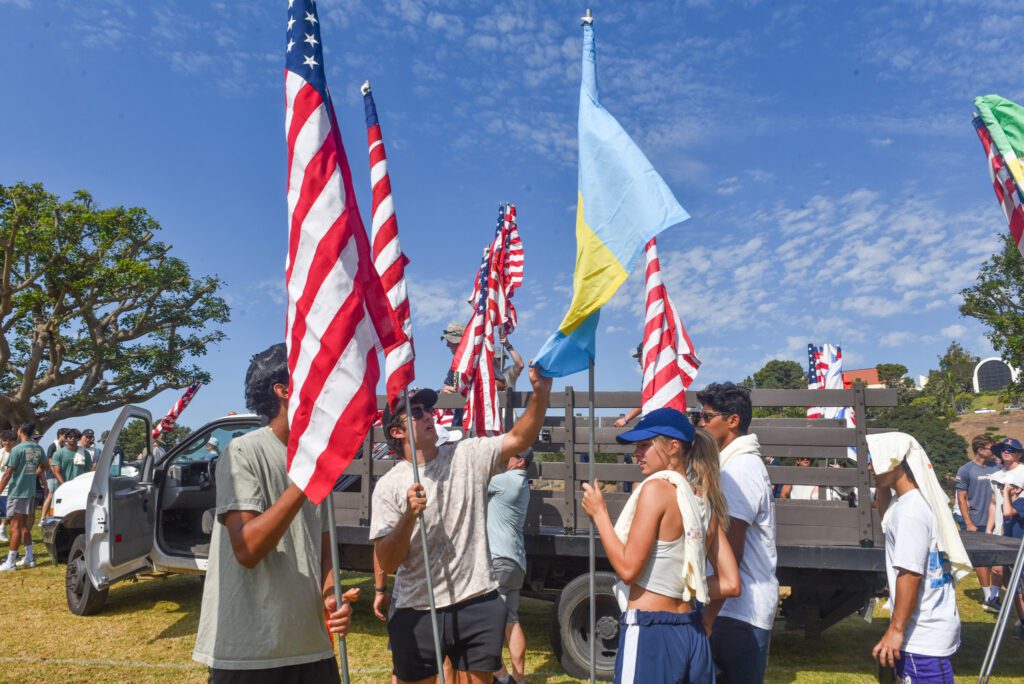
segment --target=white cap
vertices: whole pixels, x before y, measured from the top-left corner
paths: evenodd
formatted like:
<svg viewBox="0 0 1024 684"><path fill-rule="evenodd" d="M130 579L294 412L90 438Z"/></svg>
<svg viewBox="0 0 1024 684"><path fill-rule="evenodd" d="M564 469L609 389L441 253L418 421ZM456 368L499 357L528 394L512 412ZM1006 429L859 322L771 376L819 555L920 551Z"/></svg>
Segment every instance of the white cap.
<svg viewBox="0 0 1024 684"><path fill-rule="evenodd" d="M453 443L462 439L463 435L462 431L455 429L448 429L439 424L435 424L435 430L437 437L436 446L441 446L448 443Z"/></svg>
<svg viewBox="0 0 1024 684"><path fill-rule="evenodd" d="M218 438L214 437L210 437L207 443L208 446L219 447L219 442Z"/></svg>

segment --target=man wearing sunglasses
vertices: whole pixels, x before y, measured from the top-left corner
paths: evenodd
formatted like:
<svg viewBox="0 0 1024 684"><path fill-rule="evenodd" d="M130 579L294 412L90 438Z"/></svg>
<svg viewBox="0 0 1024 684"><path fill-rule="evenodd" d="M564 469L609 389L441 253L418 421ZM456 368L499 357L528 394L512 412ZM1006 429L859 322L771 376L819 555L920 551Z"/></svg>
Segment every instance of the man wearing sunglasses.
<svg viewBox="0 0 1024 684"><path fill-rule="evenodd" d="M734 684L764 682L771 632L778 600L778 583L776 576L775 514L770 481L762 458L757 437L747 432L752 419L752 408L749 390L728 382L711 384L696 395L702 407L699 425L717 439L720 450L721 484L729 510L729 525L727 536L740 569L742 592L740 596L710 603L705 612L705 619L714 621L711 636L712 655L723 676L717 681Z"/></svg>
<svg viewBox="0 0 1024 684"><path fill-rule="evenodd" d="M388 623L394 672L400 682L432 682L437 674L423 554L416 527L421 514L426 522L435 603L438 613L442 653L464 677L461 681L489 684L501 666L507 610L498 593L487 542L486 516L488 484L492 476L504 470L510 458L526 450L537 440L549 400L552 379L540 376L535 367L528 372L534 395L521 416L508 433L494 437L471 438L438 447L432 410L438 394L429 388L410 392L408 407L403 398L384 413L383 426L390 447L405 458L380 479L373 492L370 533L377 562L384 573L396 575L392 599L396 607ZM421 484L414 484L410 460L419 458ZM413 419L412 440L407 433L406 410Z"/></svg>

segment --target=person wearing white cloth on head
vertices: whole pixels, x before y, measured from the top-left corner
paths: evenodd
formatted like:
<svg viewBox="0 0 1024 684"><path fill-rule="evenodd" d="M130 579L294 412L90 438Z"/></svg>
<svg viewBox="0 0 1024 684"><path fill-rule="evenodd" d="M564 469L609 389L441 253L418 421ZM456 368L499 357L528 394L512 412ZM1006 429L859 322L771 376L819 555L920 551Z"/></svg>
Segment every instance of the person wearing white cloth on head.
<svg viewBox="0 0 1024 684"><path fill-rule="evenodd" d="M635 457L645 479L632 493L614 527L598 482L584 485L583 508L593 519L611 566L629 590L621 619L620 643L616 661L615 682L623 684L673 682L692 684L715 682L709 641L694 600L702 602L740 594L739 570L722 526L729 520L718 476L718 452L713 438L704 431L697 431L682 413L669 407L650 411L635 428L617 437L621 444L636 444ZM706 577L706 567L709 560L716 573Z"/></svg>
<svg viewBox="0 0 1024 684"><path fill-rule="evenodd" d="M886 567L892 610L889 627L871 653L884 666L893 667L900 682L917 684L954 681L950 659L960 645L960 620L956 603L955 584L966 576L972 569L947 502L931 463L923 449L912 436L896 432L866 436L875 479L877 503L885 535ZM890 506L890 488L895 490L897 498Z"/></svg>

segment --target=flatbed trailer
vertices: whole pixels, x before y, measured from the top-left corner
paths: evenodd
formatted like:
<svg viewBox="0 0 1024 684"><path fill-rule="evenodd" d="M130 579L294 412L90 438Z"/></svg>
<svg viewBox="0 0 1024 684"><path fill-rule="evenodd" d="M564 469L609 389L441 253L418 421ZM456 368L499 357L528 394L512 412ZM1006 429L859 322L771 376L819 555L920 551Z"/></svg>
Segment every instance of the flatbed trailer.
<svg viewBox="0 0 1024 684"><path fill-rule="evenodd" d="M871 505L866 436L872 432L886 432L865 427L868 408L896 406L896 390L867 389L859 382L850 390L753 390L753 407L845 406L853 408L859 421L851 429L838 421L756 417L749 430L758 436L764 456L782 459L810 458L822 467L830 462L850 463L846 468L767 466L772 484L819 485L820 500L775 499L779 583L791 590L779 609L787 629L800 630L811 639L847 616L866 609L871 599L883 593L886 587L884 541L878 513ZM589 419L578 414L587 406L587 392L568 387L552 394L544 428L534 449L538 456L527 472L533 486L524 533L528 564L523 595L553 601L550 633L552 649L570 676L589 677L588 518L581 508L580 484L589 478ZM394 461L372 459L373 445L383 441L382 431L376 427L345 474L352 478L346 491L334 493L342 568L365 572L372 572L372 547L368 538L373 483L393 466ZM628 484L642 479L638 467L623 461L634 448L617 444L614 437L623 430L611 427L614 416L595 420L596 477L610 489L604 493L613 520L628 497ZM618 609L611 588L616 580L597 540L597 669L600 678L611 679L618 642ZM1013 564L1018 547L1014 540L966 531L961 535L973 564L980 566ZM595 408L602 413L623 413L640 404L639 392L595 392ZM500 395L506 426L512 423L515 411L524 407L530 394L508 391ZM844 500L827 500L823 492L837 486L857 494ZM462 397L442 394L437 408L462 408ZM688 406L698 406L695 393L687 393ZM856 448L856 462L847 459L850 447Z"/></svg>

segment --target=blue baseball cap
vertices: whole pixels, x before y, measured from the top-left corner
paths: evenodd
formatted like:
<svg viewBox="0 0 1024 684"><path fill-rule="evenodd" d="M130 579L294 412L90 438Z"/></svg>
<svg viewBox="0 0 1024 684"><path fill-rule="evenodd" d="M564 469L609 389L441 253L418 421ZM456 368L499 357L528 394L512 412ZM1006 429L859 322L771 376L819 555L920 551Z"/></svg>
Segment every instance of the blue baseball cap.
<svg viewBox="0 0 1024 684"><path fill-rule="evenodd" d="M642 418L636 427L616 437L617 441L621 444L629 444L661 436L689 443L693 441L696 429L688 418L680 411L670 408L663 408L652 411Z"/></svg>
<svg viewBox="0 0 1024 684"><path fill-rule="evenodd" d="M1001 456L1003 451L1011 450L1020 452L1024 452L1024 445L1022 445L1020 441L1012 438L1006 438L992 446L991 450L994 455Z"/></svg>

